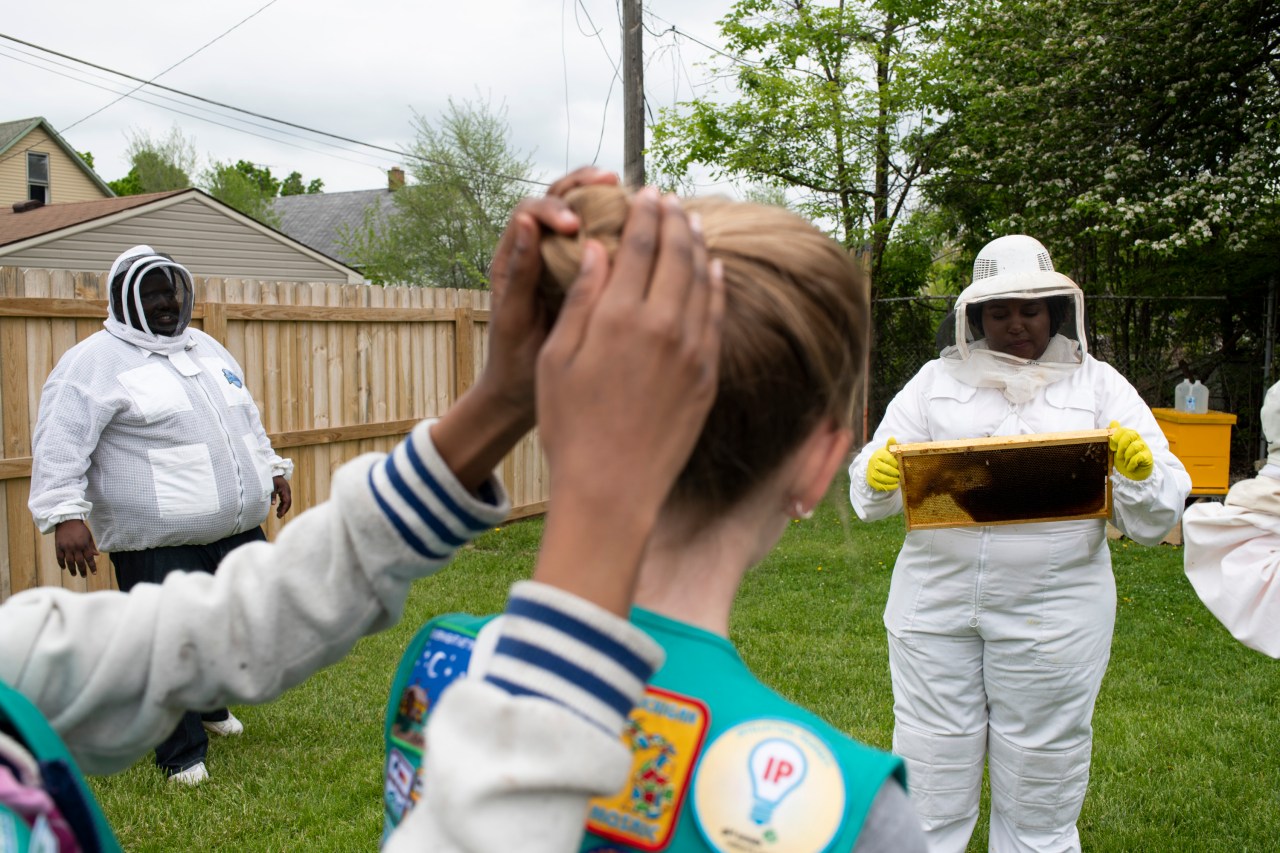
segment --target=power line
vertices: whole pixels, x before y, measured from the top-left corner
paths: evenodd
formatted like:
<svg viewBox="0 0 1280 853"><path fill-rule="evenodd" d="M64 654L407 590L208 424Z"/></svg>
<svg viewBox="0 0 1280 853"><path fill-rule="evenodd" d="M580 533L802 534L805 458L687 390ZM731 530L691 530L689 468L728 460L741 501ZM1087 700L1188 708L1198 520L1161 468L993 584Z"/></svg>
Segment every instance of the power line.
<svg viewBox="0 0 1280 853"><path fill-rule="evenodd" d="M197 101L324 137L395 155L399 158L408 158L433 165L457 168L492 177L539 186L551 186L548 182L488 171L460 164L451 164L415 153L366 142L260 113L156 83L5 34L0 32L0 39L13 42L111 74ZM228 128L247 133L251 132L236 128Z"/></svg>
<svg viewBox="0 0 1280 853"><path fill-rule="evenodd" d="M651 11L647 11L651 17L668 25L668 29L658 32L654 31L646 25L646 30L652 35L659 38L668 33L673 33L697 44L744 67L759 68L761 64L726 52L682 30L675 24L657 15Z"/></svg>
<svg viewBox="0 0 1280 853"><path fill-rule="evenodd" d="M331 152L289 142L274 136L269 136L202 116L134 94L132 98L138 102L233 131L253 136L271 142L373 168L382 168L372 163L350 159ZM299 134L242 119L227 116L197 105L192 105L155 92L154 96L182 105L207 112L216 117L238 121L277 134L283 134L308 142L313 141L345 153L359 156L388 158L380 154L367 154L349 149L323 140L313 140ZM76 82L115 94L119 91L105 85L13 56L5 50L0 49L1 56L43 71L61 76ZM0 164L30 150L33 145L0 157Z"/></svg>
<svg viewBox="0 0 1280 853"><path fill-rule="evenodd" d="M373 166L369 163L342 158L330 152L298 145L272 136L267 136L187 112L137 95L132 95L136 101L234 131L249 134L265 140L362 165ZM218 118L233 120L273 133L286 135L301 140L329 146L339 151L360 156L386 157L379 154L365 154L322 140L314 140L296 133L247 120L224 115L197 104L190 104L157 92L147 95L205 112ZM22 59L7 52L13 48L0 48L0 55L28 66L115 94L118 90L96 82ZM79 71L71 66L55 63L50 63L72 71ZM17 52L34 57L43 62L51 61L22 51ZM9 159L5 156L0 162Z"/></svg>
<svg viewBox="0 0 1280 853"><path fill-rule="evenodd" d="M561 34L562 72L565 103L566 136L565 143L565 168L567 173L569 168L570 146L571 141L572 121L569 90L569 79L567 63L567 53L565 39L565 5L569 0L562 0L561 17Z"/></svg>
<svg viewBox="0 0 1280 853"><path fill-rule="evenodd" d="M608 108L615 84L621 80L621 73L618 65L613 59L602 37L602 28L596 25L585 5L583 0L575 0L574 15L580 34L589 37L595 37L599 42L608 60L614 71L606 96L601 118L597 147L592 159L592 165L597 164L607 125ZM577 11L580 7L594 31L586 34L578 20Z"/></svg>
<svg viewBox="0 0 1280 853"><path fill-rule="evenodd" d="M59 133L64 133L71 128L98 114L122 100L172 70L198 54L230 33L278 1L279 0L269 0L266 4L219 35L191 53L166 68L145 82L140 82L138 86L84 117L61 129Z"/></svg>

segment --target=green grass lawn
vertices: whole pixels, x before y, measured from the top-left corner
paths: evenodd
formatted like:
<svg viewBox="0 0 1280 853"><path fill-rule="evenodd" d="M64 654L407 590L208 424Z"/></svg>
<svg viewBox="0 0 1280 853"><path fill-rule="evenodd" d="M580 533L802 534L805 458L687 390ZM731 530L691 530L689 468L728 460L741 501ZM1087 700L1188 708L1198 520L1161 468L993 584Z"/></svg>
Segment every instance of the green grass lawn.
<svg viewBox="0 0 1280 853"><path fill-rule="evenodd" d="M1088 851L1274 851L1280 848L1280 663L1237 645L1198 602L1181 570L1181 548L1146 548L1123 541L1112 543L1120 600L1112 658L1095 717L1094 769L1079 828ZM194 790L169 787L147 759L116 777L92 781L126 851L351 851L376 849L381 828L381 722L390 680L402 650L418 626L437 613L458 610L489 612L502 607L509 584L531 571L541 530L540 520L508 525L482 537L439 576L417 583L400 626L360 643L350 657L268 706L235 708L247 728L244 736L211 744L208 782ZM892 708L882 615L891 567L904 533L899 519L868 525L843 520L839 507L828 503L811 520L795 523L768 561L747 577L731 629L743 656L763 680L863 741L886 749L891 742ZM986 848L986 821L981 822L970 849Z"/></svg>

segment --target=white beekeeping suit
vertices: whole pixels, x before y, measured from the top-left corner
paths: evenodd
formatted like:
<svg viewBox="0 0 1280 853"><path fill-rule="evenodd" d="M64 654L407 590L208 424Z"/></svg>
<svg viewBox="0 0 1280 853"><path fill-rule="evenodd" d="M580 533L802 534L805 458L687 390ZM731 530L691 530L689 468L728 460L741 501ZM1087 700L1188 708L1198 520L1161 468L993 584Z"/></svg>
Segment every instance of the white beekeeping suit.
<svg viewBox="0 0 1280 853"><path fill-rule="evenodd" d="M223 346L201 331L188 328L194 298L190 274L184 267L144 245L123 252L110 270L109 283L125 272L121 285L110 287L110 313L102 330L69 350L58 362L43 388L33 444L33 472L29 507L40 530L46 533L69 519L86 519L100 548L106 551L130 551L219 540L261 525L270 508L274 476L290 476L293 465L273 452L240 366ZM181 312L174 335L152 334L142 309L140 285L144 275L161 270L175 287Z"/></svg>
<svg viewBox="0 0 1280 853"><path fill-rule="evenodd" d="M1187 509L1183 522L1185 573L1202 601L1238 641L1273 658L1280 658L1280 383L1267 390L1261 411L1261 420L1268 447L1267 461L1256 477L1234 484L1222 503L1196 503Z"/></svg>
<svg viewBox="0 0 1280 853"><path fill-rule="evenodd" d="M1115 610L1115 590L1103 520L910 531L896 562L884 619L888 631L895 711L894 751L906 758L913 799L934 851L964 851L977 819L984 758L989 758L992 811L989 849L996 851L1078 851L1076 823L1088 783L1093 708L1109 657ZM903 443L1106 428L1114 421L1136 432L1150 452L1145 480L1113 474L1113 523L1134 540L1154 545L1177 523L1191 482L1144 402L1119 372L1088 355L1083 328L1083 297L1073 281L1054 271L1047 251L1034 239L1016 234L987 244L975 262L973 283L957 298L954 337L892 400L874 436L850 466L852 504L861 520L885 519L903 508L896 482L870 485L867 466L891 438ZM1033 323L1040 323L1040 345L1026 343Z"/></svg>

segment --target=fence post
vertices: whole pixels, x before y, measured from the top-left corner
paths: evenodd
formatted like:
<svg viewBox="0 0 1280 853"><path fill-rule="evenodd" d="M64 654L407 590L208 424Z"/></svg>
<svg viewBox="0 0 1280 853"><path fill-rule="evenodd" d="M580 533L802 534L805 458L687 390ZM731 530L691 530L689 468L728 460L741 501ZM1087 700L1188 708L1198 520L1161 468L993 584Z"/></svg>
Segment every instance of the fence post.
<svg viewBox="0 0 1280 853"><path fill-rule="evenodd" d="M455 373L456 381L454 401L455 403L475 381L475 329L473 308L469 306L460 306L455 309Z"/></svg>

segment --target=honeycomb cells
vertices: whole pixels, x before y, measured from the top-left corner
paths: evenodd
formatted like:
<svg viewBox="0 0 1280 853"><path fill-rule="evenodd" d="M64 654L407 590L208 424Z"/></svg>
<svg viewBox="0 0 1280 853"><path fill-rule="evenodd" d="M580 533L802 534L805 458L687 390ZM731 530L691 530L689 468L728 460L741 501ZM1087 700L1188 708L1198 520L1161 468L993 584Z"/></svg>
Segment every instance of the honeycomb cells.
<svg viewBox="0 0 1280 853"><path fill-rule="evenodd" d="M1030 443L981 447L978 441L968 448L936 452L903 453L899 460L902 470L902 485L908 528L923 528L962 526L1105 517L1110 513L1109 471L1111 462L1106 434L1074 443Z"/></svg>

